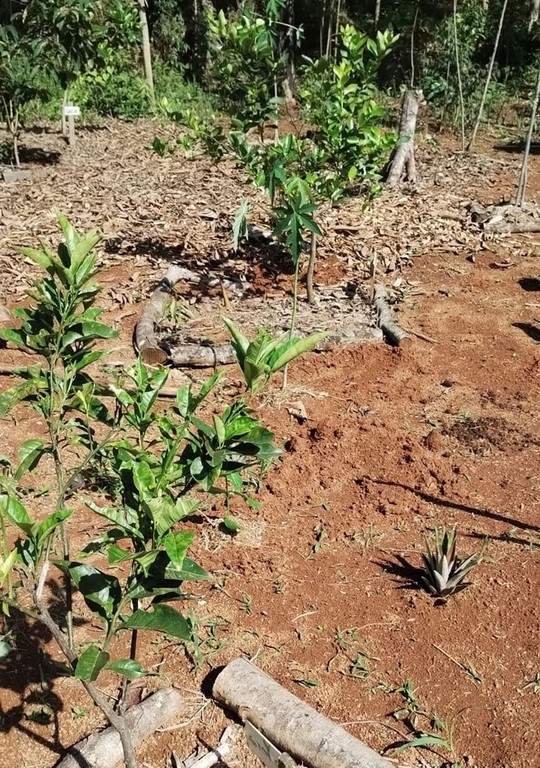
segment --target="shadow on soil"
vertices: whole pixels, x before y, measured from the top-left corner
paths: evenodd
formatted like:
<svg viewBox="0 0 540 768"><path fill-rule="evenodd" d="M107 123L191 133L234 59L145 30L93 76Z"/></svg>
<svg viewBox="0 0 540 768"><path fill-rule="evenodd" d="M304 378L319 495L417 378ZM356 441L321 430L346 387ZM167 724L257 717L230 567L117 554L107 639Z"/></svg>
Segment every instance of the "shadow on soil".
<svg viewBox="0 0 540 768"><path fill-rule="evenodd" d="M493 147L495 150L510 153L522 153L525 148L525 141L514 141L507 144L495 145ZM540 154L540 143L532 142L530 148L530 154L536 155Z"/></svg>
<svg viewBox="0 0 540 768"><path fill-rule="evenodd" d="M518 282L522 289L528 292L535 292L540 291L540 277L523 277L518 280Z"/></svg>
<svg viewBox="0 0 540 768"><path fill-rule="evenodd" d="M462 511L507 524L508 526L525 530L536 531L540 532L540 526L531 525L515 519L505 516L484 508L475 507L443 498L437 497L402 483L386 480L382 480L366 477L366 480L375 484L401 488L411 493L425 501L432 504Z"/></svg>
<svg viewBox="0 0 540 768"><path fill-rule="evenodd" d="M20 160L22 164L38 165L45 166L52 166L58 164L62 154L56 150L43 150L39 148L33 148L22 145L19 150Z"/></svg>
<svg viewBox="0 0 540 768"><path fill-rule="evenodd" d="M241 243L236 253L230 246L219 251L210 245L207 254L189 252L189 243L179 244L171 244L155 238L148 238L124 245L121 239L115 237L105 241L105 252L116 255L142 256L152 260L161 260L173 263L191 270L202 278L210 273L234 281L252 281L256 269L266 277L271 279L286 275L294 275L294 266L289 253L277 243L260 238ZM230 240L230 226L228 222L226 227L218 224L223 231L223 241ZM158 275L156 282L162 278ZM245 289L249 291L249 284Z"/></svg>
<svg viewBox="0 0 540 768"><path fill-rule="evenodd" d="M386 572L394 576L402 582L400 589L417 590L421 590L421 577L423 573L422 569L411 564L406 558L399 554L395 554L392 559L388 559L374 560L373 562L380 567Z"/></svg>
<svg viewBox="0 0 540 768"><path fill-rule="evenodd" d="M540 342L540 327L535 326L531 323L513 323L513 327L515 327L521 330L535 342Z"/></svg>
<svg viewBox="0 0 540 768"><path fill-rule="evenodd" d="M3 688L14 693L18 701L11 706L5 707L5 701L0 702L0 734L7 733L14 729L27 736L31 740L60 755L65 753L66 747L61 743L58 714L64 709L63 701L55 691L55 680L61 677L70 676L68 668L54 659L44 648L53 639L48 629L38 621L33 620L15 609L10 609L10 617L4 617L3 634L9 638L12 650L7 657L0 665L0 674ZM48 607L52 615L61 623L65 610L64 601L53 599ZM59 585L50 585L53 591L59 589Z"/></svg>

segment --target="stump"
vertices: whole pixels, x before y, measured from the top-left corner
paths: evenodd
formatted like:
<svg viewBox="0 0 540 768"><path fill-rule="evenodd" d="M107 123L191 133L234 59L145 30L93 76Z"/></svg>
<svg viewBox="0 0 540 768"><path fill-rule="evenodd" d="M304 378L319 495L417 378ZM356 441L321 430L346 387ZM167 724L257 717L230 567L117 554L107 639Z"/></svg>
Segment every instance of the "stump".
<svg viewBox="0 0 540 768"><path fill-rule="evenodd" d="M414 154L414 139L419 106L423 103L423 93L419 90L408 89L403 98L399 130L398 141L388 165L386 182L388 186L395 186L403 177L413 184L416 180L416 168Z"/></svg>

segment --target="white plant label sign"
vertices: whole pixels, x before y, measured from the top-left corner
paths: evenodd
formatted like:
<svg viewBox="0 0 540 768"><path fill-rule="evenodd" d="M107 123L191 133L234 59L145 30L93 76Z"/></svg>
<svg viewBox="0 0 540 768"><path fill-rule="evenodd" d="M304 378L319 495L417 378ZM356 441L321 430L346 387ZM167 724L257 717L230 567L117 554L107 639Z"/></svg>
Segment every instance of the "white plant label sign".
<svg viewBox="0 0 540 768"><path fill-rule="evenodd" d="M65 117L79 117L81 113L80 107L73 105L67 105L63 107L63 113Z"/></svg>
<svg viewBox="0 0 540 768"><path fill-rule="evenodd" d="M284 764L281 762L282 756L282 752L277 748L256 728L246 719L245 726L245 733L247 744L250 749L264 764L268 768L280 768Z"/></svg>

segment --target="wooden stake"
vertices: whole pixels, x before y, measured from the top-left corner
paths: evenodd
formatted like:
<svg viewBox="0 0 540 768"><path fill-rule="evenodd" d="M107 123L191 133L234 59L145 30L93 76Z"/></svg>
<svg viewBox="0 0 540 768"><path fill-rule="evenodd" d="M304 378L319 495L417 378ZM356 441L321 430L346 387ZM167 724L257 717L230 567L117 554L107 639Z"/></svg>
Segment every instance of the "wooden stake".
<svg viewBox="0 0 540 768"><path fill-rule="evenodd" d="M73 114L68 114L68 137L69 145L72 149L75 145L75 120ZM73 102L69 101L67 106L72 106Z"/></svg>

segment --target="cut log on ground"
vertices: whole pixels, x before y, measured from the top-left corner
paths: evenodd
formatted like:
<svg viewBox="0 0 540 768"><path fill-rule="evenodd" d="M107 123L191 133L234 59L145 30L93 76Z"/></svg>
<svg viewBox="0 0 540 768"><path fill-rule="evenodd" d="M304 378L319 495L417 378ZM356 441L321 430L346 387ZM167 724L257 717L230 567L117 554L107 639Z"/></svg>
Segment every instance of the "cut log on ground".
<svg viewBox="0 0 540 768"><path fill-rule="evenodd" d="M226 365L234 363L237 360L231 344L212 345L196 344L182 344L170 349L169 358L173 365L199 368L214 367L218 365Z"/></svg>
<svg viewBox="0 0 540 768"><path fill-rule="evenodd" d="M377 323L384 335L391 344L395 346L400 346L405 340L410 339L408 335L395 321L393 315L393 311L388 301L386 289L382 286L376 286L374 294L374 304L377 315Z"/></svg>
<svg viewBox="0 0 540 768"><path fill-rule="evenodd" d="M386 184L393 187L400 182L402 178L412 183L416 182L416 167L414 153L414 139L419 106L423 101L423 93L419 90L408 89L405 94L403 99L399 130L398 142L388 165Z"/></svg>
<svg viewBox="0 0 540 768"><path fill-rule="evenodd" d="M392 768L392 764L340 727L292 694L248 661L236 658L217 677L213 687L213 695L219 702L239 715L243 721L248 720L272 742L276 747L310 768Z"/></svg>
<svg viewBox="0 0 540 768"><path fill-rule="evenodd" d="M145 363L152 364L164 364L169 356L160 346L154 327L159 323L170 300L173 287L183 276L184 270L180 267L172 265L168 270L152 294L141 315L135 329L135 346Z"/></svg>
<svg viewBox="0 0 540 768"><path fill-rule="evenodd" d="M139 745L159 728L169 722L180 713L183 703L183 696L173 688L165 688L152 695L139 704L129 709L124 716L135 748ZM56 764L56 768L112 768L123 761L123 751L118 732L110 726L101 732L89 736L71 747L66 755Z"/></svg>

